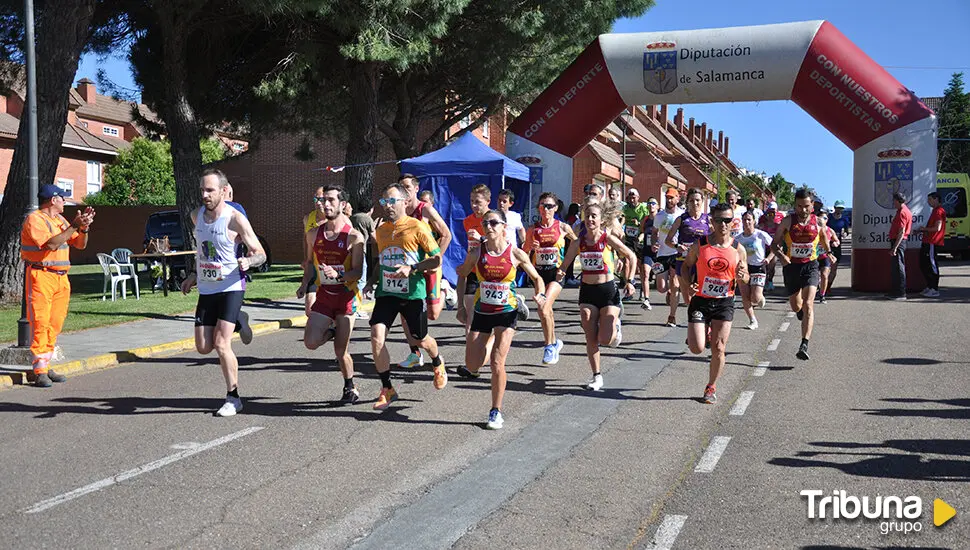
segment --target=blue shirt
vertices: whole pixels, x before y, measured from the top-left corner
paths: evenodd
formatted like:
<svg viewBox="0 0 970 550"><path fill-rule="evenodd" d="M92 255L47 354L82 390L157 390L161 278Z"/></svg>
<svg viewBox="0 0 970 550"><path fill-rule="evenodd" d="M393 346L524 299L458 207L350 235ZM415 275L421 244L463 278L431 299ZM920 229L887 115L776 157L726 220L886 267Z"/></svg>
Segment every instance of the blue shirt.
<svg viewBox="0 0 970 550"><path fill-rule="evenodd" d="M828 220L828 226L834 230L841 236L842 232L849 228L849 219L847 215L843 213L842 217L837 219L834 214L830 214Z"/></svg>

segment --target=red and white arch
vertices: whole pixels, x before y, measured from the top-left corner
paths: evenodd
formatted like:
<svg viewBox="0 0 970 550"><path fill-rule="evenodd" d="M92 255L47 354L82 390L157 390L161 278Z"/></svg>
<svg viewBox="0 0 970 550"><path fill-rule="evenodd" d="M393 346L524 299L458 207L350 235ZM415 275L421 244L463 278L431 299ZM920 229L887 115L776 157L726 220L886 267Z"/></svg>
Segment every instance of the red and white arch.
<svg viewBox="0 0 970 550"><path fill-rule="evenodd" d="M572 157L629 105L647 105L779 100L793 100L854 151L853 220L853 288L867 292L889 289L888 228L894 210L884 202L886 190L901 189L908 194L916 225L924 214L926 194L935 188L936 160L936 118L917 97L827 21L806 22L731 28L600 35L508 128L507 154L513 158L531 157L543 166L542 189L569 198L572 182ZM912 236L910 250L918 248L917 236ZM799 136L789 136L794 145Z"/></svg>

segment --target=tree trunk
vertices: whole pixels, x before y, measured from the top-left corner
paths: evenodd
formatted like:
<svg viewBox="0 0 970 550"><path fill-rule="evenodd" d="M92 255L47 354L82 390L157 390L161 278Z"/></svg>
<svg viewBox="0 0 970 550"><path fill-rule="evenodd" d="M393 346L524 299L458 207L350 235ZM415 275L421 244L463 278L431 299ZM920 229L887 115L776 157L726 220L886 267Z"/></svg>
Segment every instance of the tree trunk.
<svg viewBox="0 0 970 550"><path fill-rule="evenodd" d="M355 211L368 211L373 203L374 166L369 164L377 161L379 150L379 107L378 102L379 78L379 65L375 63L358 63L351 68L352 75L350 88L351 100L348 123L348 141L345 156L345 165L368 164L367 166L349 167L345 169L345 187Z"/></svg>
<svg viewBox="0 0 970 550"><path fill-rule="evenodd" d="M67 119L69 90L76 72L81 52L91 33L91 23L94 18L97 0L66 0L57 3L57 8L38 13L36 39L38 149L39 185L54 182ZM19 301L23 292L22 264L20 260L20 234L28 203L28 143L27 114L26 109L21 118L2 204L0 204L0 301Z"/></svg>
<svg viewBox="0 0 970 550"><path fill-rule="evenodd" d="M186 58L188 54L186 45L194 10L190 7L191 3L159 2L154 5L163 39L162 67L164 80L161 105L161 113L171 148L176 188L176 201L180 214L185 249L194 249L196 245L191 217L201 204L199 180L202 166L202 155L200 145L200 133L195 112L188 99Z"/></svg>

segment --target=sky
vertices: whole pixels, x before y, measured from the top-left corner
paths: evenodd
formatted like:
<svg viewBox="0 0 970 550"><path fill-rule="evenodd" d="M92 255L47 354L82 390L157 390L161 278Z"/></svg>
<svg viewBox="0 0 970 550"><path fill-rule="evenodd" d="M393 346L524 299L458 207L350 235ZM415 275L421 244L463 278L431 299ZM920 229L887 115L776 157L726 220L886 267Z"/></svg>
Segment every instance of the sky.
<svg viewBox="0 0 970 550"><path fill-rule="evenodd" d="M920 97L941 96L953 72L963 72L970 83L970 0L884 0L877 2L858 0L656 0L656 6L637 19L624 19L616 22L613 32L640 32L728 27L824 19L829 21L879 64ZM685 105L685 118L692 117L731 138L730 154L735 163L747 169L772 175L781 172L788 181L815 187L829 204L837 200L852 201L852 152L793 102L770 102ZM118 55L102 59L88 54L81 61L76 80L85 77L95 80L99 68L103 68L108 79L123 90L138 94L126 59ZM668 112L677 112L675 105Z"/></svg>

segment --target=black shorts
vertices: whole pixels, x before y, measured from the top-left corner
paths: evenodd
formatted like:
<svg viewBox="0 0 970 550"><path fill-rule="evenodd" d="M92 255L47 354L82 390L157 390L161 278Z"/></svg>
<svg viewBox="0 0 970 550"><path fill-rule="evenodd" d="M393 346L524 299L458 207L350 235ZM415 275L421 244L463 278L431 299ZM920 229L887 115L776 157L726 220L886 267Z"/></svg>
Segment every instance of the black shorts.
<svg viewBox="0 0 970 550"><path fill-rule="evenodd" d="M559 268L546 268L542 269L536 268L537 272L547 287L553 282L558 282L558 274Z"/></svg>
<svg viewBox="0 0 970 550"><path fill-rule="evenodd" d="M820 270L826 268L832 268L832 262L830 258L826 255L821 255L817 258L817 262Z"/></svg>
<svg viewBox="0 0 970 550"><path fill-rule="evenodd" d="M674 255L664 256L660 256L656 258L656 263L663 265L663 271L668 271L674 268L677 256L675 253Z"/></svg>
<svg viewBox="0 0 970 550"><path fill-rule="evenodd" d="M767 273L766 266L761 264L755 265L748 264L747 268L749 275L749 286L755 286L764 287Z"/></svg>
<svg viewBox="0 0 970 550"><path fill-rule="evenodd" d="M484 314L477 312L473 313L471 325L469 330L473 332L486 333L491 333L494 328L508 328L515 329L517 322L517 311L494 314Z"/></svg>
<svg viewBox="0 0 970 550"><path fill-rule="evenodd" d="M390 329L399 315L405 320L412 336L415 340L423 340L428 334L428 325L426 311L426 301L422 299L415 299L411 300L388 296L381 296L376 298L374 308L369 322L370 326L382 324Z"/></svg>
<svg viewBox="0 0 970 550"><path fill-rule="evenodd" d="M842 247L840 244L839 246L835 246L831 248L833 254L837 262L841 262L842 256Z"/></svg>
<svg viewBox="0 0 970 550"><path fill-rule="evenodd" d="M466 284L464 294L467 295L474 295L477 291L479 287L477 276L473 273L474 274L469 274L466 278Z"/></svg>
<svg viewBox="0 0 970 550"><path fill-rule="evenodd" d="M601 284L590 284L584 283L580 284L579 301L580 305L586 304L599 308L610 306L620 307L620 293L615 281L611 281Z"/></svg>
<svg viewBox="0 0 970 550"><path fill-rule="evenodd" d="M729 322L733 321L734 313L734 297L715 298L711 298L695 295L691 299L688 309L688 323L705 323L711 321L724 321Z"/></svg>
<svg viewBox="0 0 970 550"><path fill-rule="evenodd" d="M642 258L644 250L641 236L636 238L625 236L624 240L624 244L633 251L637 258Z"/></svg>
<svg viewBox="0 0 970 550"><path fill-rule="evenodd" d="M195 326L216 326L218 321L222 320L236 325L243 301L244 290L223 292L212 294L199 295L195 316Z"/></svg>
<svg viewBox="0 0 970 550"><path fill-rule="evenodd" d="M801 291L801 289L812 286L819 287L820 277L819 265L817 261L809 261L802 263L792 263L783 267L784 284L788 295L791 296Z"/></svg>

